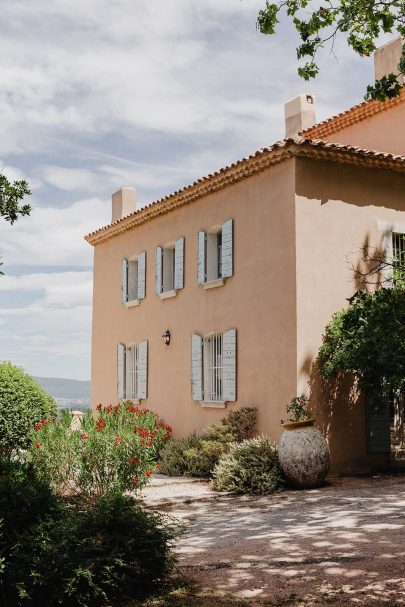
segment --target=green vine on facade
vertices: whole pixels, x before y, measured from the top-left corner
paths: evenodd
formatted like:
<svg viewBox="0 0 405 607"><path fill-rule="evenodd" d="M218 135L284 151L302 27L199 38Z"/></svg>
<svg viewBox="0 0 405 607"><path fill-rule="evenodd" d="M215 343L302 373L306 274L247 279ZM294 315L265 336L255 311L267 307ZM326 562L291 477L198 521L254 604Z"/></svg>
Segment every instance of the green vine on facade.
<svg viewBox="0 0 405 607"><path fill-rule="evenodd" d="M321 376L325 379L334 377L341 372L352 372L360 390L392 390L396 392L403 390L405 383L405 287L400 284L392 288L383 287L372 294L364 290L356 292L349 300L349 307L336 313L326 328L318 358Z"/></svg>

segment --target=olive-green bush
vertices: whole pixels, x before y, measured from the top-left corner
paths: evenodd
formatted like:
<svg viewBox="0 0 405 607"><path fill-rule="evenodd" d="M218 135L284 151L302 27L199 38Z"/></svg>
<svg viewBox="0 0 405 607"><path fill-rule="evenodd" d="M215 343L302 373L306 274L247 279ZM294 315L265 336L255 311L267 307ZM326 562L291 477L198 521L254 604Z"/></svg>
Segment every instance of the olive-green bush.
<svg viewBox="0 0 405 607"><path fill-rule="evenodd" d="M161 472L169 476L209 477L220 458L223 454L228 452L231 443L245 439L253 435L257 414L256 408L250 407L243 407L235 411L231 411L226 418L222 419L221 424L210 424L200 436L194 432L184 438L168 441L161 452Z"/></svg>
<svg viewBox="0 0 405 607"><path fill-rule="evenodd" d="M173 564L172 544L180 529L163 516L143 509L133 498L113 492L93 500L66 501L54 493L46 482L39 480L32 465L15 462L0 461L0 518L3 522L0 538L0 553L5 562L0 562L0 604L9 607L56 607L102 607L142 596L154 590L170 571Z"/></svg>
<svg viewBox="0 0 405 607"><path fill-rule="evenodd" d="M278 459L278 452L277 445L266 436L262 435L244 441L240 443L232 443L228 452L222 456L214 469L212 486L215 490L254 494L269 494L281 489L283 485L282 477Z"/></svg>
<svg viewBox="0 0 405 607"><path fill-rule="evenodd" d="M30 433L34 425L42 420L51 418L56 415L57 409L54 399L50 396L27 374L20 368L9 362L0 362L0 455L9 458L19 450L27 448L30 442Z"/></svg>

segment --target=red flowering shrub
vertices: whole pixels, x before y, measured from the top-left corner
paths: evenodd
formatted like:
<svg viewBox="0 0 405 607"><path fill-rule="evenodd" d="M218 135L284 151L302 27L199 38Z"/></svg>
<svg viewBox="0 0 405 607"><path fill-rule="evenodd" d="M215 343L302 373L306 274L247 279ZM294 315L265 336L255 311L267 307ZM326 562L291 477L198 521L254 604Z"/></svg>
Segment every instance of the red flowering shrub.
<svg viewBox="0 0 405 607"><path fill-rule="evenodd" d="M62 492L80 492L86 495L101 495L111 491L139 490L160 467L156 462L161 448L173 430L152 411L134 406L130 403L125 402L118 405L97 406L98 417L94 418L91 412L74 426L70 414L65 412L55 421L47 422L46 420L34 426L32 446L29 455L39 473L50 481L53 487Z"/></svg>

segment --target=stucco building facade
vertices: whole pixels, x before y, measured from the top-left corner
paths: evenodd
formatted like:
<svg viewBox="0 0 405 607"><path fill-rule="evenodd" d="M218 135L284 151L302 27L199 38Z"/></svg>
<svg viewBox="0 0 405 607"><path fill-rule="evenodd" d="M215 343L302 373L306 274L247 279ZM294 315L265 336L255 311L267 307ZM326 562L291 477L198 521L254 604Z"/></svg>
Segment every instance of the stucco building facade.
<svg viewBox="0 0 405 607"><path fill-rule="evenodd" d="M360 472L387 466L390 452L373 444L363 399L347 387L334 394L327 390L318 377L316 360L325 325L357 287L349 266L360 262L362 246L388 247L394 233L405 233L405 94L384 103L367 101L321 124L314 124L314 98L304 94L286 106L287 134L293 135L138 211L132 188L122 188L113 195L112 223L85 237L94 247L94 280L92 366L92 404L114 402L121 398L136 400L161 414L178 437L220 420L228 409L249 405L258 407L258 430L278 440L286 405L294 395L309 394L319 427L325 432L331 448L332 472Z"/></svg>

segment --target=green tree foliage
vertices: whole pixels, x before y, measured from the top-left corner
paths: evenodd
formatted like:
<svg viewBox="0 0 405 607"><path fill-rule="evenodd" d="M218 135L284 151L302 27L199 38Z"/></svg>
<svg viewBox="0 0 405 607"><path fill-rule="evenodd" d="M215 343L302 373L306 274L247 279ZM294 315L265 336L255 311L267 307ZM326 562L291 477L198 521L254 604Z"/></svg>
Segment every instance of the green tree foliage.
<svg viewBox="0 0 405 607"><path fill-rule="evenodd" d="M12 182L4 175L0 173L0 214L4 219L12 224L21 216L29 215L31 211L31 206L28 204L21 204L24 197L31 194L28 183L24 180L19 180Z"/></svg>
<svg viewBox="0 0 405 607"><path fill-rule="evenodd" d="M319 353L320 373L323 378L332 378L340 372L352 372L361 390L378 390L382 388L396 390L403 389L405 381L405 288L399 285L394 288L382 288L374 293L358 290L349 301L348 308L340 311L333 316L331 322L327 325Z"/></svg>
<svg viewBox="0 0 405 607"><path fill-rule="evenodd" d="M4 175L0 172L0 217L2 217L11 224L12 224L21 216L29 215L32 210L30 204L22 204L24 197L31 194L28 183L24 180L19 180L12 182ZM4 274L0 271L0 275ZM3 264L0 261L0 266Z"/></svg>
<svg viewBox="0 0 405 607"><path fill-rule="evenodd" d="M311 4L310 0L279 0L275 4L267 0L265 6L258 14L257 26L261 33L274 35L282 13L291 20L299 35L300 43L297 48L297 58L306 62L298 68L299 75L306 80L313 78L319 73L317 58L318 51L328 44L332 46L338 33L344 35L349 46L360 56L369 56L376 48L378 37L384 33L397 33L405 37L405 0L340 0ZM397 73L388 75L367 87L366 99L384 100L398 95L402 87L395 78L405 72L405 44Z"/></svg>
<svg viewBox="0 0 405 607"><path fill-rule="evenodd" d="M9 458L21 449L25 449L29 445L31 431L34 425L45 418L49 419L56 415L57 409L54 399L45 392L35 381L20 368L9 362L1 362L0 367L0 455Z"/></svg>

